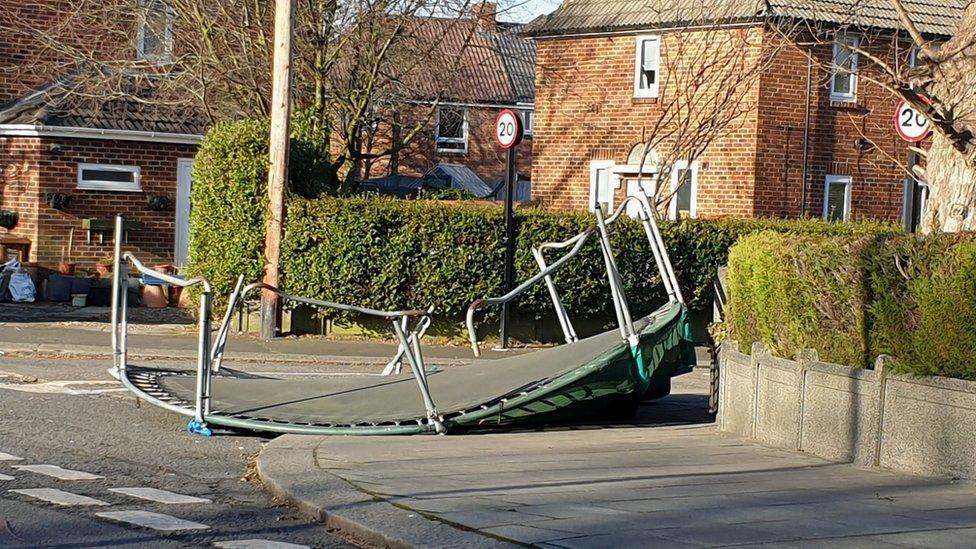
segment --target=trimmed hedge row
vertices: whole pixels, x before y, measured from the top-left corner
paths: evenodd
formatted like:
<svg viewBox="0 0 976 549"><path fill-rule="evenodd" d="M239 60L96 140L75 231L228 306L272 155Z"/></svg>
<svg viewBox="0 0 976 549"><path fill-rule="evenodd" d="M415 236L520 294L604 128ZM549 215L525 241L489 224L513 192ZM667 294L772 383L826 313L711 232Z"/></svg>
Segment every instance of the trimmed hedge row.
<svg viewBox="0 0 976 549"><path fill-rule="evenodd" d="M422 308L435 304L439 316L460 317L474 299L501 294L504 251L504 219L501 207L478 204L446 204L436 201L408 201L389 198L322 198L311 200L293 198L290 202L282 251L283 285L291 293L381 309ZM799 234L856 234L889 230L885 225L862 224L838 225L814 221L747 220L687 221L662 224L661 230L686 297L692 307L710 307L714 274L726 260L729 247L742 235L768 229ZM634 314L645 314L660 305L665 295L640 223L626 218L611 228L612 242ZM255 278L261 269L260 242L264 225L250 222L233 226L239 218L224 208L208 211L208 226L219 226L222 233L252 244L254 251L246 256L235 251L221 257L215 247L207 255L191 254L193 273L207 275L221 294L229 293L238 272ZM578 256L554 277L562 298L574 317L608 317L612 312L602 259L595 237ZM539 271L529 249L540 242L565 240L594 222L590 214L547 211L533 208L516 211L517 246L516 265L518 280L524 280ZM543 284L519 299L516 306L522 315L538 318L551 316L551 303Z"/></svg>
<svg viewBox="0 0 976 549"><path fill-rule="evenodd" d="M802 348L815 348L824 360L861 367L869 366L875 357L884 353L895 357L897 371L920 375L937 375L976 380L976 262L976 235L941 235L926 237L895 235L832 237L800 237L764 232L741 239L730 252L728 280L729 300L726 316L731 336L738 340L744 351L760 340L781 356L794 357Z"/></svg>

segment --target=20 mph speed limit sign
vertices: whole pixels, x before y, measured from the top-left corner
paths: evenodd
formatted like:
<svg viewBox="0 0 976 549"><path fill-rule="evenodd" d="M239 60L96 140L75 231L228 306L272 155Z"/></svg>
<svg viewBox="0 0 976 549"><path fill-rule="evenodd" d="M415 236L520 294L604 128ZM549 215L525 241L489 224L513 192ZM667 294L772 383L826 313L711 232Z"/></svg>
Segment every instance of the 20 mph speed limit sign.
<svg viewBox="0 0 976 549"><path fill-rule="evenodd" d="M932 131L932 127L930 122L923 112L918 110L907 101L902 101L897 108L895 118L895 126L898 133L905 141L912 143L920 142L930 135Z"/></svg>
<svg viewBox="0 0 976 549"><path fill-rule="evenodd" d="M517 113L509 109L504 109L498 115L496 119L496 138L497 142L502 149L509 149L517 145L521 142L523 135L523 130L521 118Z"/></svg>

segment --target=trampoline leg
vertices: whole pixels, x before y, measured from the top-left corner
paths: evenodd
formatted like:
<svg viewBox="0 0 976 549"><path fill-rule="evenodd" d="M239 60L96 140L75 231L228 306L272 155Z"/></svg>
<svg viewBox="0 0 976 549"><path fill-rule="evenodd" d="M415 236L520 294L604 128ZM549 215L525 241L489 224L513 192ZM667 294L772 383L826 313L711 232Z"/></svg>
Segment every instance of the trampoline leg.
<svg viewBox="0 0 976 549"><path fill-rule="evenodd" d="M435 427L437 433L442 434L446 433L446 429L440 420L430 394L423 362L422 355L416 352L419 347L419 341L416 341L416 348L411 345L406 334L405 334L401 324L397 319L392 322L395 332L406 357L410 365L422 395L427 414L427 418Z"/></svg>

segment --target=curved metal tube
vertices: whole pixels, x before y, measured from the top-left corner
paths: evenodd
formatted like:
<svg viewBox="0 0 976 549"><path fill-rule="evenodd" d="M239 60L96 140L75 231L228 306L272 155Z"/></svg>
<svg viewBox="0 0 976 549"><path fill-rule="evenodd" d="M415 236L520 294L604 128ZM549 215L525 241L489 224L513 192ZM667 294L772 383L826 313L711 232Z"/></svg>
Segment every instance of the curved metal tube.
<svg viewBox="0 0 976 549"><path fill-rule="evenodd" d="M319 307L330 308L388 319L394 319L406 316L409 317L420 317L429 315L428 311L422 310L384 311L368 308L290 295L277 288L261 282L256 282L247 286L241 291L240 298L241 300L245 299L247 294L257 289L268 290L280 296L285 299L296 302Z"/></svg>
<svg viewBox="0 0 976 549"><path fill-rule="evenodd" d="M169 284L185 288L197 285L202 284L206 293L212 293L212 287L210 283L206 278L198 277L186 280L145 267L132 253L126 252L123 257L125 261L129 261L138 271L145 275L153 276Z"/></svg>
<svg viewBox="0 0 976 549"><path fill-rule="evenodd" d="M571 259L578 254L587 238L595 231L595 227L591 227L569 240L559 244L566 244L575 240L575 244L571 250L558 260L503 296L476 300L469 306L466 316L466 323L472 348L475 356L481 356L474 327L474 314L476 310L491 305L499 305L510 301L553 273L557 271Z"/></svg>

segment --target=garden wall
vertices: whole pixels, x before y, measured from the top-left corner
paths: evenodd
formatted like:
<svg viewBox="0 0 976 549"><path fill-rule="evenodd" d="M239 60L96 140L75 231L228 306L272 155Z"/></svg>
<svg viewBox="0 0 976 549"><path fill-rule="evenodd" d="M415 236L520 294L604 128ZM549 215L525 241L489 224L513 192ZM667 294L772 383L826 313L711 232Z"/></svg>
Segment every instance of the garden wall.
<svg viewBox="0 0 976 549"><path fill-rule="evenodd" d="M885 468L923 475L976 479L976 439L973 428L976 423L976 382L936 377L911 377L891 372L886 357L879 358L874 369L853 368L819 361L814 352L805 350L796 361L774 357L762 343L754 343L750 354L741 353L735 341L725 341L719 351L719 403L718 426L720 430L753 439L774 447L803 451L831 460Z"/></svg>

